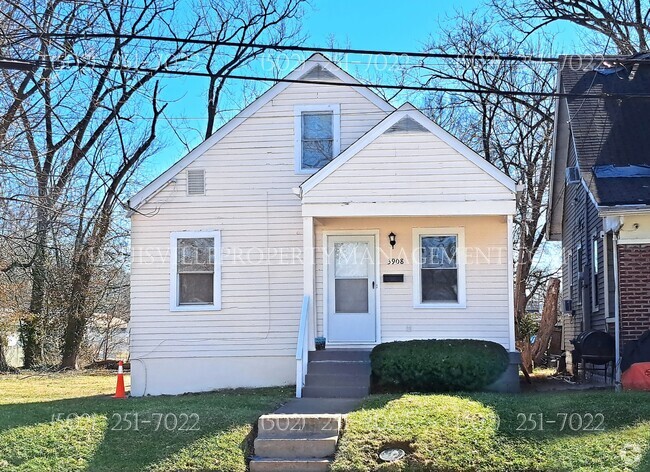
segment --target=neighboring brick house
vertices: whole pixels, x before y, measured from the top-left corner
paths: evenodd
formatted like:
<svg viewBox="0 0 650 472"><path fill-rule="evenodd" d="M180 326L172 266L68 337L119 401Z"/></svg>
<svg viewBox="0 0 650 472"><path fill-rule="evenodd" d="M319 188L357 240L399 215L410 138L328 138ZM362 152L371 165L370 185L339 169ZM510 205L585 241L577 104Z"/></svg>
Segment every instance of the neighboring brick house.
<svg viewBox="0 0 650 472"><path fill-rule="evenodd" d="M639 97L650 92L650 55L608 56L601 60L585 57L560 58L557 91L560 95L556 107L552 176L547 231L550 240L562 241L563 251L563 349L567 354L567 368L573 372L571 353L573 347L570 341L583 331L594 329L607 331L616 337L618 319L617 359L625 343L638 339L650 326L650 129L650 99Z"/></svg>

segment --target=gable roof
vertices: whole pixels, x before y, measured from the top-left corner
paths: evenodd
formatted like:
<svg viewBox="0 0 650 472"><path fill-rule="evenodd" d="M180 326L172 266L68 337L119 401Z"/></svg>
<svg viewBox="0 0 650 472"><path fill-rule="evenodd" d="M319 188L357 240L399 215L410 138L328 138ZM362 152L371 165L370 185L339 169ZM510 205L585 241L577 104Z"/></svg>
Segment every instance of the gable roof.
<svg viewBox="0 0 650 472"><path fill-rule="evenodd" d="M136 210L170 182L175 176L241 124L248 118L295 82L278 82L221 127L217 131L174 164L132 197L128 201L130 213ZM311 56L303 63L286 76L286 80L307 80L319 81L338 80L347 84L360 84L351 88L356 91L385 112L392 112L395 108L387 102L320 53L316 53Z"/></svg>
<svg viewBox="0 0 650 472"><path fill-rule="evenodd" d="M650 204L650 135L647 124L650 120L650 100L638 98L587 98L580 96L587 94L647 94L650 89L650 55L608 56L602 61L596 62L592 61L585 67L583 57L581 67L575 67L581 58L572 58L561 68L559 80L560 91L572 95L564 98L569 120L557 122L555 127L568 126L573 139L578 166L588 189L598 206L606 206Z"/></svg>
<svg viewBox="0 0 650 472"><path fill-rule="evenodd" d="M442 128L409 103L405 103L370 130L338 156L305 181L300 187L302 196L310 191L353 157L383 134L387 132L400 131L404 129L430 132L493 178L513 193L518 189L514 181L463 143Z"/></svg>

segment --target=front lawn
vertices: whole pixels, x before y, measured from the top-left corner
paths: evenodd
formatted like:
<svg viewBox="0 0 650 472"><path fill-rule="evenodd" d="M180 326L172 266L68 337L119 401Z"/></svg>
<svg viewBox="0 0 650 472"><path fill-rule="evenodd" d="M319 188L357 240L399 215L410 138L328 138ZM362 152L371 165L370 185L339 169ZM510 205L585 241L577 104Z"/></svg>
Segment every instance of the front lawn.
<svg viewBox="0 0 650 472"><path fill-rule="evenodd" d="M445 395L379 395L370 397L360 410L349 415L333 468L333 472L376 471L585 471L650 471L650 393L616 393L609 391L510 395L488 394ZM392 445L407 450L406 459L390 464L379 461L377 452Z"/></svg>
<svg viewBox="0 0 650 472"><path fill-rule="evenodd" d="M109 398L115 388L115 375L57 374L45 376L0 375L0 471L15 471L192 471L245 472L248 443L254 422L260 415L272 411L284 400L292 396L292 389L235 390L192 395L138 398L119 400Z"/></svg>

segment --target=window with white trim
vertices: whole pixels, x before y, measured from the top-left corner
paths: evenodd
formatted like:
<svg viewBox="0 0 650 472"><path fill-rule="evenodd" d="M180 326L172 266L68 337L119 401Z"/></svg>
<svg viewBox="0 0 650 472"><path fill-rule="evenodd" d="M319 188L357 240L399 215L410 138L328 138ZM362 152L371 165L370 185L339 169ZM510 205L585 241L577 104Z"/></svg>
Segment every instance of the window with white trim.
<svg viewBox="0 0 650 472"><path fill-rule="evenodd" d="M295 165L297 173L312 173L328 164L340 151L340 105L304 105L306 106L295 106Z"/></svg>
<svg viewBox="0 0 650 472"><path fill-rule="evenodd" d="M414 306L422 308L451 307L463 308L466 302L465 283L464 232L462 228L441 228L439 229L420 229L414 230Z"/></svg>
<svg viewBox="0 0 650 472"><path fill-rule="evenodd" d="M600 244L599 237L597 234L593 236L592 247L592 278L591 282L592 290L592 311L597 312L599 309L599 304L600 300L599 291L599 274L600 270L599 263L599 246Z"/></svg>
<svg viewBox="0 0 650 472"><path fill-rule="evenodd" d="M201 231L197 232L176 232L171 234L170 255L171 292L170 307L171 311L186 311L219 310L221 306L221 267L220 260L221 244L219 231Z"/></svg>

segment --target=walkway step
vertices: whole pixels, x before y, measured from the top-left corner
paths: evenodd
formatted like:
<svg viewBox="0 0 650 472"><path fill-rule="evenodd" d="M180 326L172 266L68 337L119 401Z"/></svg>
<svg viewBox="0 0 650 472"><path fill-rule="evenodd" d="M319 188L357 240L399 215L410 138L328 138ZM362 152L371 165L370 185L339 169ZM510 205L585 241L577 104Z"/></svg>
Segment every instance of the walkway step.
<svg viewBox="0 0 650 472"><path fill-rule="evenodd" d="M338 436L321 437L289 438L255 438L254 445L255 454L262 457L304 459L305 458L325 458L334 455L338 439Z"/></svg>
<svg viewBox="0 0 650 472"><path fill-rule="evenodd" d="M313 351L309 351L309 361L335 360L342 361L361 361L370 362L370 350L347 350L325 349L327 350Z"/></svg>
<svg viewBox="0 0 650 472"><path fill-rule="evenodd" d="M320 398L359 398L369 395L369 385L367 386L307 386L303 387L302 394L303 397Z"/></svg>
<svg viewBox="0 0 650 472"><path fill-rule="evenodd" d="M347 386L368 387L370 384L370 376L366 374L321 374L307 373L305 381L305 386Z"/></svg>
<svg viewBox="0 0 650 472"><path fill-rule="evenodd" d="M371 365L367 362L358 361L354 362L348 361L313 361L308 363L308 374L324 374L347 375L365 375L369 376L371 373Z"/></svg>
<svg viewBox="0 0 650 472"><path fill-rule="evenodd" d="M337 435L341 427L341 414L269 414L261 416L258 420L258 437L267 438L284 437L304 437L311 434L320 434L330 436Z"/></svg>
<svg viewBox="0 0 650 472"><path fill-rule="evenodd" d="M296 460L281 458L262 458L254 457L250 463L250 472L327 472L331 464L331 460L325 459L304 459Z"/></svg>

